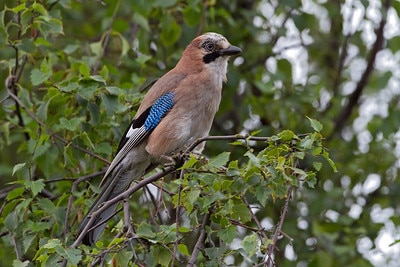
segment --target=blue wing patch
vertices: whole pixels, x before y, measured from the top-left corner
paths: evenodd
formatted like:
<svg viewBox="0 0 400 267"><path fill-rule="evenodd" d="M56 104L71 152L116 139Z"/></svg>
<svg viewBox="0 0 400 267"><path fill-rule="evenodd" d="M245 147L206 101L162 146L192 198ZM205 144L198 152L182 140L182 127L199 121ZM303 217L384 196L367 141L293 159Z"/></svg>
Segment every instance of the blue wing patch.
<svg viewBox="0 0 400 267"><path fill-rule="evenodd" d="M152 106L148 115L144 123L144 128L145 126L146 131L150 131L154 129L159 123L161 120L172 107L174 103L174 93L170 92L165 94L159 98L157 100Z"/></svg>

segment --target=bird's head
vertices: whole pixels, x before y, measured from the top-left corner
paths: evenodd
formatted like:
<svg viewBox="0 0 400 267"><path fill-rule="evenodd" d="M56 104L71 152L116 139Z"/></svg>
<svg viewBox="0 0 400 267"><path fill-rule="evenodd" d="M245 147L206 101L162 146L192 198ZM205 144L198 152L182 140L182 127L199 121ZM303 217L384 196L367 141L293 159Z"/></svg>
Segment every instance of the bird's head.
<svg viewBox="0 0 400 267"><path fill-rule="evenodd" d="M190 65L193 67L206 67L221 73L223 75L225 75L226 71L227 62L230 56L236 55L241 53L242 51L240 48L230 44L228 40L223 36L217 33L210 32L204 34L197 37L188 45L183 54L182 58L185 62L186 66Z"/></svg>

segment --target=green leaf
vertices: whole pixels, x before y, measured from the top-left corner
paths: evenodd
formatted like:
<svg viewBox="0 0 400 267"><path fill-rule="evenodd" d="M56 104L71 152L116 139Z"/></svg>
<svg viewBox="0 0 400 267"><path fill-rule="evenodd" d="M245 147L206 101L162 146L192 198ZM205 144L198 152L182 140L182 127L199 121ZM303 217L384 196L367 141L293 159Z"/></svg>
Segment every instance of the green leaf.
<svg viewBox="0 0 400 267"><path fill-rule="evenodd" d="M89 77L90 75L90 69L88 65L86 63L82 63L79 68L79 70L80 74L84 77Z"/></svg>
<svg viewBox="0 0 400 267"><path fill-rule="evenodd" d="M176 4L177 1L175 0L157 0L152 4L156 7L167 8L172 6Z"/></svg>
<svg viewBox="0 0 400 267"><path fill-rule="evenodd" d="M72 92L76 91L76 90L79 86L80 85L76 82L71 82L64 86L60 86L58 87L61 91L66 92Z"/></svg>
<svg viewBox="0 0 400 267"><path fill-rule="evenodd" d="M6 197L7 201L9 201L15 199L21 196L23 196L23 194L25 190L25 188L20 186L21 187L18 187L14 189L7 194L7 199Z"/></svg>
<svg viewBox="0 0 400 267"><path fill-rule="evenodd" d="M319 132L323 129L323 125L318 121L314 119L310 118L307 115L307 118L310 122L311 126L315 131Z"/></svg>
<svg viewBox="0 0 400 267"><path fill-rule="evenodd" d="M163 27L160 38L163 44L167 46L170 46L176 43L180 36L181 32L181 28L179 24L174 20L170 23L166 24L163 25Z"/></svg>
<svg viewBox="0 0 400 267"><path fill-rule="evenodd" d="M315 161L314 160L313 165L315 169L315 170L320 171L321 167L322 167L322 163L321 162L317 162Z"/></svg>
<svg viewBox="0 0 400 267"><path fill-rule="evenodd" d="M52 249L58 247L62 247L61 241L58 239L50 239L44 246L43 244L43 248L50 249Z"/></svg>
<svg viewBox="0 0 400 267"><path fill-rule="evenodd" d="M186 245L184 244L178 244L178 251L184 255L189 256L190 256L190 254Z"/></svg>
<svg viewBox="0 0 400 267"><path fill-rule="evenodd" d="M148 20L142 15L137 12L136 11L133 15L132 20L141 26L146 32L150 32L150 27L148 23Z"/></svg>
<svg viewBox="0 0 400 267"><path fill-rule="evenodd" d="M29 260L27 260L23 262L22 261L18 259L14 259L13 261L13 265L11 266L16 267L27 267L29 264L30 263Z"/></svg>
<svg viewBox="0 0 400 267"><path fill-rule="evenodd" d="M35 196L39 193L44 189L45 185L43 181L45 181L42 179L38 179L40 180L30 181L29 180L25 182L25 188L30 190L32 192L33 196Z"/></svg>
<svg viewBox="0 0 400 267"><path fill-rule="evenodd" d="M217 236L221 238L222 240L223 241L227 243L231 243L236 236L237 231L235 226L234 225L230 225L229 227L222 229L218 231Z"/></svg>
<svg viewBox="0 0 400 267"><path fill-rule="evenodd" d="M7 230L12 231L13 231L18 227L19 223L17 213L15 210L8 214L4 220L4 225Z"/></svg>
<svg viewBox="0 0 400 267"><path fill-rule="evenodd" d="M303 139L300 142L300 146L303 148L307 149L311 149L315 139L315 136L313 135L309 135L307 136Z"/></svg>
<svg viewBox="0 0 400 267"><path fill-rule="evenodd" d="M245 237L242 242L242 245L245 251L248 255L248 257L252 257L258 250L258 236L255 234L253 234Z"/></svg>
<svg viewBox="0 0 400 267"><path fill-rule="evenodd" d="M168 266L172 259L172 254L165 248L161 246L155 246L153 250L153 255L157 262L159 264L162 266Z"/></svg>
<svg viewBox="0 0 400 267"><path fill-rule="evenodd" d="M291 131L289 130L286 130L282 131L282 132L278 134L278 137L282 138L280 139L284 141L289 141L296 137L296 135Z"/></svg>
<svg viewBox="0 0 400 267"><path fill-rule="evenodd" d="M257 186L259 187L256 187L255 195L259 203L264 207L265 207L267 201L269 196L269 190L265 187Z"/></svg>
<svg viewBox="0 0 400 267"><path fill-rule="evenodd" d="M232 218L240 220L243 223L249 222L251 220L251 216L250 212L248 208L244 203L242 203L235 205L235 208L233 209Z"/></svg>
<svg viewBox="0 0 400 267"><path fill-rule="evenodd" d="M26 166L26 163L20 163L18 164L16 164L13 168L12 175L13 177L15 173L19 171Z"/></svg>
<svg viewBox="0 0 400 267"><path fill-rule="evenodd" d="M52 73L51 71L43 72L42 71L38 69L33 69L35 70L32 70L30 78L33 85L36 86L46 81L51 77Z"/></svg>
<svg viewBox="0 0 400 267"><path fill-rule="evenodd" d="M57 253L65 258L70 263L75 266L78 264L82 257L81 253L82 254L81 250L74 248L69 248L65 249L57 246L56 249L55 247Z"/></svg>
<svg viewBox="0 0 400 267"><path fill-rule="evenodd" d="M84 98L84 99L89 101L93 95L96 91L98 87L98 86L97 82L91 81L82 81L79 83L78 94Z"/></svg>
<svg viewBox="0 0 400 267"><path fill-rule="evenodd" d="M69 120L63 117L64 118L60 118L59 123L60 121L60 126L64 129L66 129L70 131L76 131L80 125L82 120L81 118L73 118Z"/></svg>
<svg viewBox="0 0 400 267"><path fill-rule="evenodd" d="M338 171L335 164L331 158L330 160L329 153L327 150L324 150L323 153L323 157L326 159L333 170L334 172L338 172Z"/></svg>
<svg viewBox="0 0 400 267"><path fill-rule="evenodd" d="M214 158L210 160L209 165L210 166L216 168L220 168L224 166L229 160L230 154L230 152L224 152L218 155Z"/></svg>
<svg viewBox="0 0 400 267"><path fill-rule="evenodd" d="M26 4L24 3L21 4L14 7L15 8L7 9L15 13L17 13L25 9L26 8Z"/></svg>
<svg viewBox="0 0 400 267"><path fill-rule="evenodd" d="M45 7L39 3L35 2L32 5L32 9L36 12L37 12L42 15L47 16L47 11Z"/></svg>
<svg viewBox="0 0 400 267"><path fill-rule="evenodd" d="M189 5L185 7L183 11L183 17L186 24L191 27L195 26L199 24L201 20L201 12L200 8L193 8Z"/></svg>
<svg viewBox="0 0 400 267"><path fill-rule="evenodd" d="M137 231L137 235L141 237L148 238L154 238L156 237L156 233L154 231L151 227L151 226L145 223L141 223L138 227Z"/></svg>

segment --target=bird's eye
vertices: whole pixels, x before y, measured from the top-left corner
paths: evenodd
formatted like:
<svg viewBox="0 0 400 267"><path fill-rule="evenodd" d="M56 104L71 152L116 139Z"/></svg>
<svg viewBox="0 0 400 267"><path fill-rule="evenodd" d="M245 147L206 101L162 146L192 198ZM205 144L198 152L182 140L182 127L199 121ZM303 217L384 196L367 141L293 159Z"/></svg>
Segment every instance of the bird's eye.
<svg viewBox="0 0 400 267"><path fill-rule="evenodd" d="M204 43L203 46L206 51L209 52L213 51L215 47L213 43L207 42L208 43Z"/></svg>

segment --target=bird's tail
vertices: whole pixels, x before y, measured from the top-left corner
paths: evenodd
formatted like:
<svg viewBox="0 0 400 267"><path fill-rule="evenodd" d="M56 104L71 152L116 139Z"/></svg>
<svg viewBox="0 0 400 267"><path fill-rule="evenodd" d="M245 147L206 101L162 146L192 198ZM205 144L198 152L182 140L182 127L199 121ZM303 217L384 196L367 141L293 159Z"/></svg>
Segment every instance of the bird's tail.
<svg viewBox="0 0 400 267"><path fill-rule="evenodd" d="M108 221L113 217L118 204L118 202L112 205L100 213L95 215L92 214L97 211L102 205L103 203L112 199L127 190L132 180L133 180L128 173L123 173L119 172L115 175L112 175L104 185L102 190L84 218L81 223L78 232L78 236L87 228L86 234L83 236L82 243L86 245L92 245L96 242L103 231ZM92 221L91 219L94 215L95 217ZM90 226L87 225L90 223Z"/></svg>

